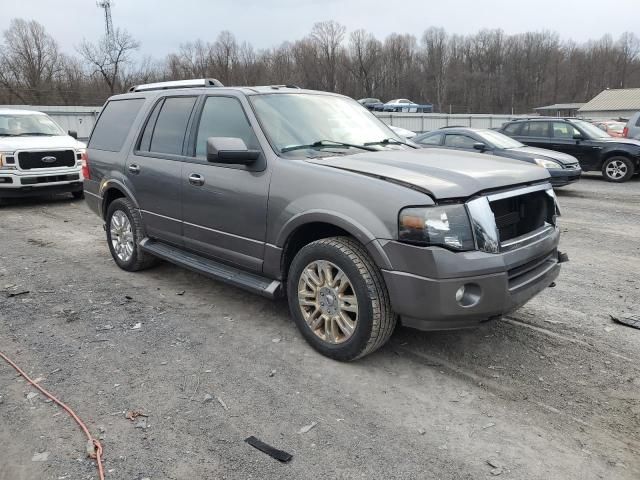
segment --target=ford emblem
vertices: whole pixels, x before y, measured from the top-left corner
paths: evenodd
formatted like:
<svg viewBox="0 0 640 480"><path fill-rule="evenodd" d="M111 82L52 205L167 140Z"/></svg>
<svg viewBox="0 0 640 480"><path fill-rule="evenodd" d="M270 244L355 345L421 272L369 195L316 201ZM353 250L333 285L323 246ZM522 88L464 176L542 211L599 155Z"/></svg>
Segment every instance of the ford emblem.
<svg viewBox="0 0 640 480"><path fill-rule="evenodd" d="M46 157L42 157L41 161L45 163L53 163L57 161L57 158L54 156L44 156Z"/></svg>

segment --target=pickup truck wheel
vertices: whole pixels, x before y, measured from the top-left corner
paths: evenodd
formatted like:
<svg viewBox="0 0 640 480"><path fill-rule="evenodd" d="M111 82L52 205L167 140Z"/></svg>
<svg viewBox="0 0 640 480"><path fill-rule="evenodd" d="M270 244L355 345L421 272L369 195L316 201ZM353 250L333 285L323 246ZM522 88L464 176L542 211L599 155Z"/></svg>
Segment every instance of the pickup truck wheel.
<svg viewBox="0 0 640 480"><path fill-rule="evenodd" d="M603 165L602 170L604 176L608 181L620 183L628 181L634 174L635 170L633 162L628 158L620 156L614 156L606 160Z"/></svg>
<svg viewBox="0 0 640 480"><path fill-rule="evenodd" d="M355 360L375 351L390 338L396 323L396 317L391 308L388 293L380 272L363 247L356 241L347 237L334 237L315 241L302 248L295 257L289 269L287 290L290 310L296 324L304 337L314 348L327 357L342 361Z"/></svg>
<svg viewBox="0 0 640 480"><path fill-rule="evenodd" d="M123 198L118 198L109 205L106 218L107 241L112 256L117 265L125 271L139 271L150 267L159 262L156 258L141 250L139 243L145 236L140 215L130 200Z"/></svg>

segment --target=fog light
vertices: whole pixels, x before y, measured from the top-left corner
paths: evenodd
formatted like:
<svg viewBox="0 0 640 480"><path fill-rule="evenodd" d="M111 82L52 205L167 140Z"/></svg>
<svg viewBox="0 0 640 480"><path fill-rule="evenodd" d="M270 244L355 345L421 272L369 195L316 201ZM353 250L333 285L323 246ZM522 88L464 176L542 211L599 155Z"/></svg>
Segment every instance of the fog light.
<svg viewBox="0 0 640 480"><path fill-rule="evenodd" d="M468 283L458 288L455 294L455 298L458 304L463 307L467 308L476 306L480 301L482 293L481 287L479 285L472 283Z"/></svg>

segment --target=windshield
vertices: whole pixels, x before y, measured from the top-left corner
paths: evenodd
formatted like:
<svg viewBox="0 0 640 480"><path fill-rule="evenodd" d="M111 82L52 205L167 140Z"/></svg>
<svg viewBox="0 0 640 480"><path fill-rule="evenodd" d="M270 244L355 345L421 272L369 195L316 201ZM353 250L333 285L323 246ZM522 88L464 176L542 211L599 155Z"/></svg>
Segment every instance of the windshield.
<svg viewBox="0 0 640 480"><path fill-rule="evenodd" d="M519 142L514 139L503 134L502 133L490 130L483 130L476 133L489 144L496 148L503 149L507 149L520 148L526 146Z"/></svg>
<svg viewBox="0 0 640 480"><path fill-rule="evenodd" d="M594 125L585 121L579 120L573 120L571 123L578 127L590 138L611 138L611 136L606 132Z"/></svg>
<svg viewBox="0 0 640 480"><path fill-rule="evenodd" d="M48 116L41 114L0 114L0 136L40 136L38 135L55 136L64 135L64 133Z"/></svg>
<svg viewBox="0 0 640 480"><path fill-rule="evenodd" d="M364 150L358 146L380 144L379 148L384 148L385 140L390 139L398 144L405 142L373 115L355 101L347 98L330 95L316 94L267 94L250 97L255 112L269 140L278 153L290 156L317 156L319 150L337 150L341 153L358 153Z"/></svg>
<svg viewBox="0 0 640 480"><path fill-rule="evenodd" d="M618 123L614 124L607 124L608 130L610 130L617 133L622 133L624 129L625 124L621 123Z"/></svg>

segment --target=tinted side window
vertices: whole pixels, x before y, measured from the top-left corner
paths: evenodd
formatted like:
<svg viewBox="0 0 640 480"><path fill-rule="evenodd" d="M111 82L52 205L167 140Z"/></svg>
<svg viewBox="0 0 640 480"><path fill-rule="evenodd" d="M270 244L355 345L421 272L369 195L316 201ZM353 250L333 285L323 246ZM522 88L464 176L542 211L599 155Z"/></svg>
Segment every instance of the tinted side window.
<svg viewBox="0 0 640 480"><path fill-rule="evenodd" d="M168 97L164 102L159 113L152 136L150 147L150 151L155 153L176 154L181 154L183 149L183 144L189 119L197 97Z"/></svg>
<svg viewBox="0 0 640 480"><path fill-rule="evenodd" d="M445 137L445 146L447 146L455 148L472 149L476 141L472 138L465 135L453 134L447 134Z"/></svg>
<svg viewBox="0 0 640 480"><path fill-rule="evenodd" d="M508 124L504 129L504 132L508 135L517 135L519 132L522 125L522 123L510 123L512 124Z"/></svg>
<svg viewBox="0 0 640 480"><path fill-rule="evenodd" d="M439 145L441 144L442 134L435 134L426 137L420 140L419 141L418 143L426 145Z"/></svg>
<svg viewBox="0 0 640 480"><path fill-rule="evenodd" d="M150 149L151 140L157 118L160 111L164 102L165 101L161 101L156 104L153 110L148 119L139 145L139 150L144 151L149 151Z"/></svg>
<svg viewBox="0 0 640 480"><path fill-rule="evenodd" d="M537 137L550 137L549 130L549 122L528 122L524 128L522 134L526 136Z"/></svg>
<svg viewBox="0 0 640 480"><path fill-rule="evenodd" d="M119 152L122 148L125 140L137 115L146 100L143 99L127 99L123 100L116 100L108 102L104 108L100 116L90 139L88 147L93 149Z"/></svg>
<svg viewBox="0 0 640 480"><path fill-rule="evenodd" d="M202 113L198 129L196 144L196 156L201 157L206 157L206 142L209 137L233 137L242 139L249 149L259 149L258 141L241 105L237 99L228 97L208 97L205 103Z"/></svg>
<svg viewBox="0 0 640 480"><path fill-rule="evenodd" d="M635 123L636 126L640 126L640 116L639 114Z"/></svg>
<svg viewBox="0 0 640 480"><path fill-rule="evenodd" d="M563 122L553 122L553 138L569 139L573 139L574 135L579 133L573 126L567 123ZM599 127L606 131L606 126L605 128Z"/></svg>

